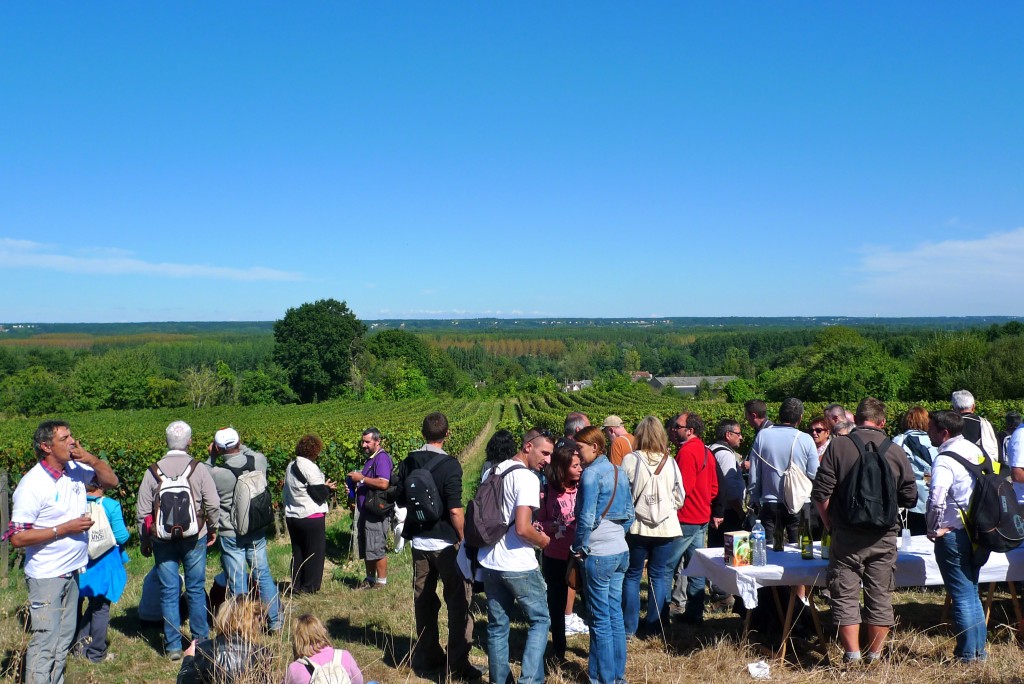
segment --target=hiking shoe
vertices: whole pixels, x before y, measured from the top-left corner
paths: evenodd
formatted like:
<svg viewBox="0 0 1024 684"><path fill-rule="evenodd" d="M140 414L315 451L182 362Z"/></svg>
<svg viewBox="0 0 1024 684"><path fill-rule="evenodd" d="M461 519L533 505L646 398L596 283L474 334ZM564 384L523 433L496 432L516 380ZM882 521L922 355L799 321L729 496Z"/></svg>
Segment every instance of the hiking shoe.
<svg viewBox="0 0 1024 684"><path fill-rule="evenodd" d="M712 603L712 610L715 612L729 613L732 611L734 604L734 599L732 596L728 596Z"/></svg>
<svg viewBox="0 0 1024 684"><path fill-rule="evenodd" d="M376 581L369 578L364 578L356 587L356 589L363 590L376 588L377 584Z"/></svg>
<svg viewBox="0 0 1024 684"><path fill-rule="evenodd" d="M168 651L167 655L170 661L175 662L179 662L182 658L182 649L175 649Z"/></svg>

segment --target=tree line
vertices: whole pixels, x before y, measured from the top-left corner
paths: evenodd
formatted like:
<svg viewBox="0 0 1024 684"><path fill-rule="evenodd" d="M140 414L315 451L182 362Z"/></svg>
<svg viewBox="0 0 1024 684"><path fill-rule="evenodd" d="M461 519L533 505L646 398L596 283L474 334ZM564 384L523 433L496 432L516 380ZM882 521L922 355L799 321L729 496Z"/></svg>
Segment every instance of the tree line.
<svg viewBox="0 0 1024 684"><path fill-rule="evenodd" d="M378 333L359 320L344 302L328 299L289 308L269 333L264 325L244 332L220 333L213 327L188 335L117 334L88 345L79 340L63 346L49 334L45 344L33 346L31 338L0 347L0 414L11 416L81 410L307 403L343 396L371 401L433 396L504 396L556 390L564 380L591 379L606 390L629 385L631 372L645 370L657 375L736 375L721 393L708 385L699 390L700 397L739 402L755 396L775 401L794 395L809 401L854 402L869 394L887 400L945 400L954 389L966 388L982 399L1016 399L1024 396L1024 324L1015 321L978 328L894 325L759 327L696 327L691 331L671 327L573 326L517 331L514 326L461 334L429 330L414 332L390 325Z"/></svg>

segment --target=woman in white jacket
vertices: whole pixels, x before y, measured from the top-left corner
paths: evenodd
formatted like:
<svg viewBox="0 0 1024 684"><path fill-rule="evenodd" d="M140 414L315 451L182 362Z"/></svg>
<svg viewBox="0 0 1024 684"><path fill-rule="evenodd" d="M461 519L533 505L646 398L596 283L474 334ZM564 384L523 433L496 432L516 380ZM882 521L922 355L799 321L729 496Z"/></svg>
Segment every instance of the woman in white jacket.
<svg viewBox="0 0 1024 684"><path fill-rule="evenodd" d="M321 587L326 550L326 536L325 519L328 508L327 501L336 488L335 482L326 478L316 462L323 449L323 442L317 435L309 434L300 438L296 447L296 458L287 465L284 490L285 517L292 547L292 594L317 593Z"/></svg>

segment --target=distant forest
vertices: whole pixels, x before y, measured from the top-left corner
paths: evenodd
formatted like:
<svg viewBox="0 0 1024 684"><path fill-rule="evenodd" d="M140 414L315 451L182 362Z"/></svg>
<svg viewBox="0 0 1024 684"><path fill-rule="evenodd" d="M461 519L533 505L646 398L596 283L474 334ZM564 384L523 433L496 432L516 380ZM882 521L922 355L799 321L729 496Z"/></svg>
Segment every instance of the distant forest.
<svg viewBox="0 0 1024 684"><path fill-rule="evenodd" d="M281 404L348 396L369 401L431 395L502 396L558 389L565 381L589 379L600 387L630 384L633 371L647 371L656 376L730 375L738 378L718 392L703 388L704 397L738 402L754 396L776 401L791 395L814 401L854 402L870 394L884 399L933 400L948 398L953 389L968 388L980 399L1024 399L1024 324L1014 318L818 318L512 319L358 321L340 301L328 300L289 310L282 322L265 322L0 325L0 416L33 415L58 411L237 404ZM292 314L320 315L315 306L331 301L347 321L343 340L296 348L284 324Z"/></svg>

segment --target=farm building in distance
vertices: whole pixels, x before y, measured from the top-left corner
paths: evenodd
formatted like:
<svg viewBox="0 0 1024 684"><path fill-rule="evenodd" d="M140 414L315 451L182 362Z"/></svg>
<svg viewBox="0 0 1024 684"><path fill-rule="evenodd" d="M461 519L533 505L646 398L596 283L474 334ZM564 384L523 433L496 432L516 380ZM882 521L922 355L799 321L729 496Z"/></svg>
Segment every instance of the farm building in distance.
<svg viewBox="0 0 1024 684"><path fill-rule="evenodd" d="M736 379L738 376L680 376L658 377L653 378L650 382L651 387L658 390L662 389L666 387L671 387L681 393L691 395L695 394L700 384L705 381L715 390L720 390L729 382Z"/></svg>

